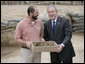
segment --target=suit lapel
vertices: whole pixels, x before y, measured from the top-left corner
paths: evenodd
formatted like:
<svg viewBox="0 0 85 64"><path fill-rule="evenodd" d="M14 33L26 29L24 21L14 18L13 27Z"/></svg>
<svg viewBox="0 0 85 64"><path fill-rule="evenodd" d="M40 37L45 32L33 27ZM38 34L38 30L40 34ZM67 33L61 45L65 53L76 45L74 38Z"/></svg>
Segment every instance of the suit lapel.
<svg viewBox="0 0 85 64"><path fill-rule="evenodd" d="M50 19L48 25L49 31L49 33L52 38L53 36L52 24L51 20Z"/></svg>
<svg viewBox="0 0 85 64"><path fill-rule="evenodd" d="M59 30L60 22L61 20L59 16L58 17L56 22L56 26L55 35L56 37L56 33L57 34Z"/></svg>

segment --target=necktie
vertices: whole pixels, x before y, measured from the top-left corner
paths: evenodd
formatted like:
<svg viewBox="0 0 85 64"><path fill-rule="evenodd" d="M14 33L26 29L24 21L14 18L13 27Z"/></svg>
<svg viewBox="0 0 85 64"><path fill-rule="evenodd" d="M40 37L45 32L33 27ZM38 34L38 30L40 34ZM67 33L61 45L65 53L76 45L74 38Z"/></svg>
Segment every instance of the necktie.
<svg viewBox="0 0 85 64"><path fill-rule="evenodd" d="M55 30L56 24L55 26L55 21L53 21L53 35L55 35Z"/></svg>

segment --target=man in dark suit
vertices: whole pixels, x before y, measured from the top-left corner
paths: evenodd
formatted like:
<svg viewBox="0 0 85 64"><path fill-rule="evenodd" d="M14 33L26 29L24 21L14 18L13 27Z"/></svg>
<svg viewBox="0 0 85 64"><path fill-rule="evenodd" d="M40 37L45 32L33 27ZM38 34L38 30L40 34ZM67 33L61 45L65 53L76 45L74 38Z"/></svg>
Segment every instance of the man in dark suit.
<svg viewBox="0 0 85 64"><path fill-rule="evenodd" d="M44 24L44 37L46 41L55 41L58 45L58 50L57 48L55 52L50 52L51 59L51 63L61 63L61 61L64 63L72 63L72 57L76 56L75 55L75 54L71 41L72 34L71 25L69 24L69 20L65 18L61 17L58 16L57 13L56 7L52 6L49 6L47 9L48 17L49 15L50 20Z"/></svg>

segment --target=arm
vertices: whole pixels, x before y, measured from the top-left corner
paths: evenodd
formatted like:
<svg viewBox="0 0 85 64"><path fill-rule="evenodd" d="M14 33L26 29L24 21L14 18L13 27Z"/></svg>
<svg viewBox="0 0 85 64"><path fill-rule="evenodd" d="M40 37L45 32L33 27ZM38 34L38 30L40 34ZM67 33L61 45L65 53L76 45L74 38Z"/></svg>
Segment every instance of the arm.
<svg viewBox="0 0 85 64"><path fill-rule="evenodd" d="M62 43L56 46L58 46L59 47L56 52L59 52L57 53L62 52L60 51L64 48L62 47L66 47L65 46L70 40L72 36L71 25L70 25L68 20L66 20L64 24L64 33L65 37Z"/></svg>
<svg viewBox="0 0 85 64"><path fill-rule="evenodd" d="M41 41L45 41L43 37L44 35L44 26L42 22L41 23L41 29L40 33Z"/></svg>
<svg viewBox="0 0 85 64"><path fill-rule="evenodd" d="M49 37L47 29L46 24L44 24L44 39L47 41L49 41Z"/></svg>
<svg viewBox="0 0 85 64"><path fill-rule="evenodd" d="M71 40L72 34L72 29L68 19L67 19L64 24L64 31L65 37L63 41L64 46L65 45Z"/></svg>
<svg viewBox="0 0 85 64"><path fill-rule="evenodd" d="M17 42L21 45L26 46L26 41L23 41L22 38L22 30L20 24L17 24L15 32L15 38Z"/></svg>

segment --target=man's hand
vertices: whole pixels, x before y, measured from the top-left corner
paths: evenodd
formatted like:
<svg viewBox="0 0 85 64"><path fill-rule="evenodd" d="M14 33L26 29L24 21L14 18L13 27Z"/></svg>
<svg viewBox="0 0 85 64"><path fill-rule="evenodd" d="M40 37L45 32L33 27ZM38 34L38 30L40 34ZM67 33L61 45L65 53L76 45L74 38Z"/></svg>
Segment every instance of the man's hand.
<svg viewBox="0 0 85 64"><path fill-rule="evenodd" d="M32 42L26 42L26 44L27 48L31 48L31 46Z"/></svg>
<svg viewBox="0 0 85 64"><path fill-rule="evenodd" d="M44 38L42 38L41 41L44 42L45 42Z"/></svg>
<svg viewBox="0 0 85 64"><path fill-rule="evenodd" d="M57 44L58 48L56 51L58 53L62 51L63 47L60 43L58 46Z"/></svg>

